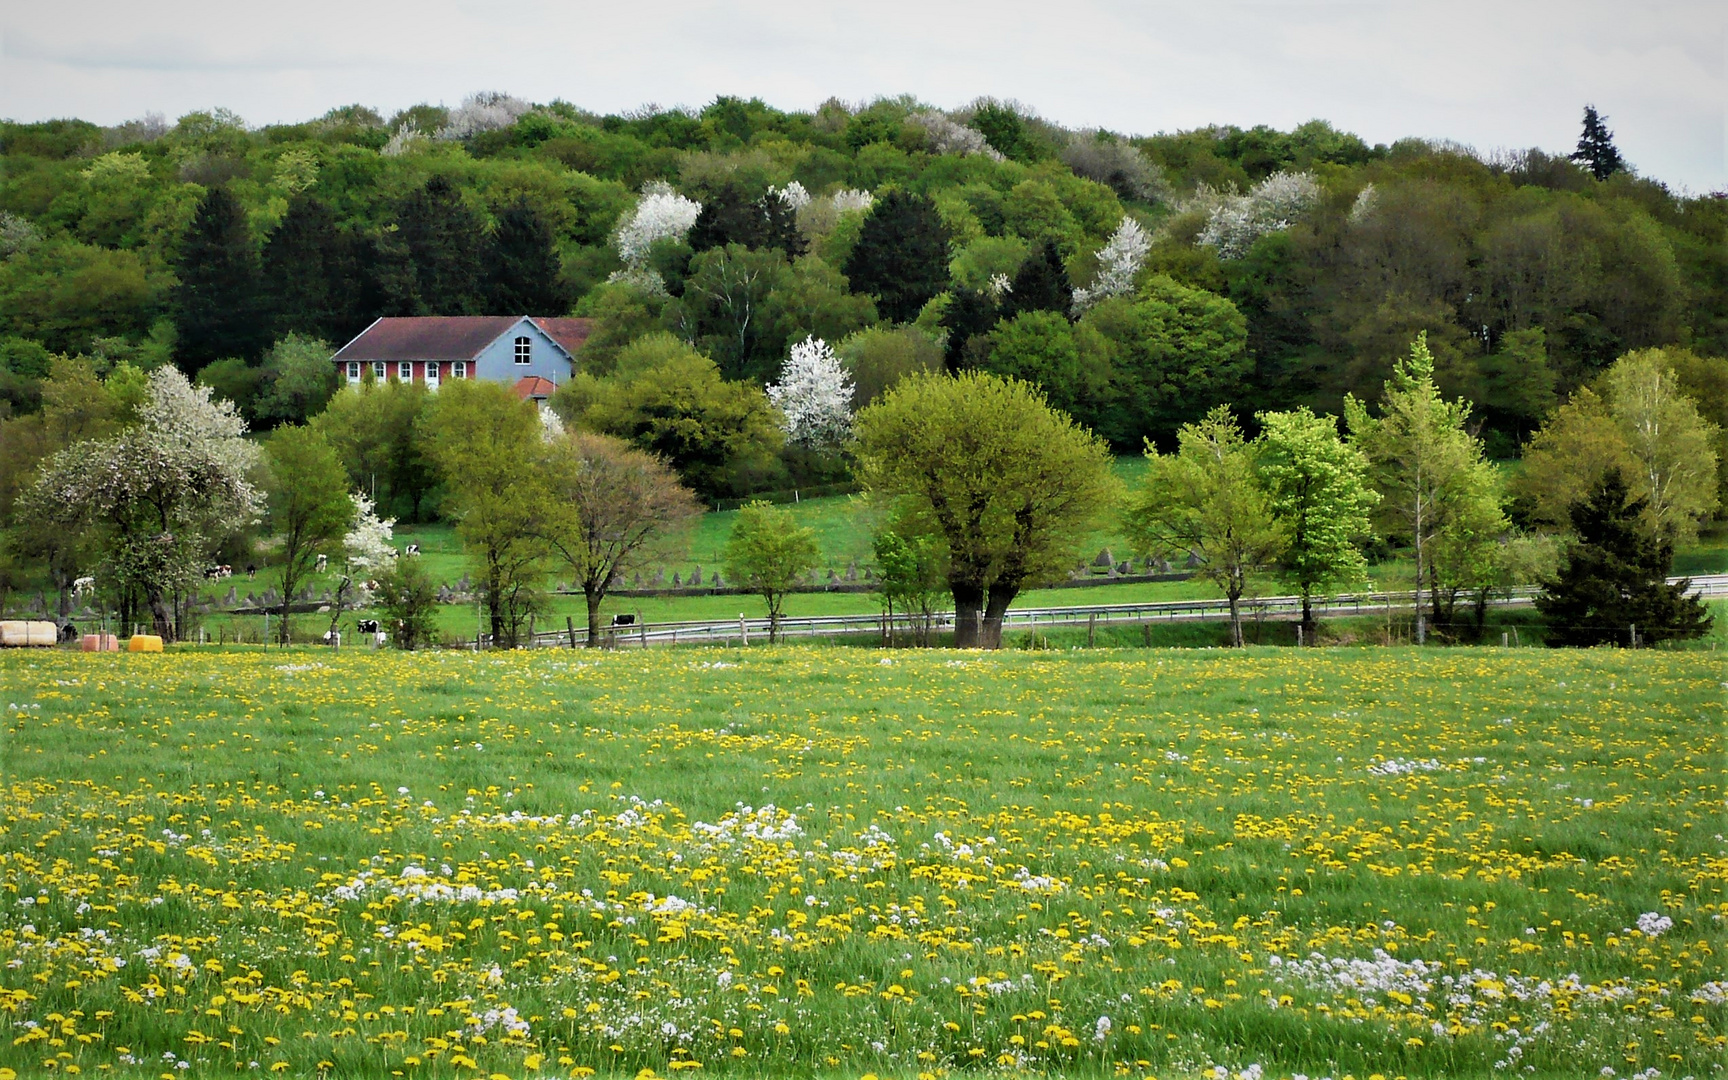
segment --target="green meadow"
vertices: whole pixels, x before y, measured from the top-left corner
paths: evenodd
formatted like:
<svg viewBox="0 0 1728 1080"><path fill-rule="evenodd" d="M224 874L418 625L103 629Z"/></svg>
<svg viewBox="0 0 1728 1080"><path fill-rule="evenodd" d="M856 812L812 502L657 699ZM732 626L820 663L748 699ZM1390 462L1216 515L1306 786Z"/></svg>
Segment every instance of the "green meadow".
<svg viewBox="0 0 1728 1080"><path fill-rule="evenodd" d="M0 1075L407 1077L751 1076L1261 1078L1715 1075L1728 1047L1722 794L1724 667L1712 652L1512 649L1107 649L976 653L805 648L503 653L178 648L159 656L11 653L0 656L0 699L6 703L0 812Z"/></svg>

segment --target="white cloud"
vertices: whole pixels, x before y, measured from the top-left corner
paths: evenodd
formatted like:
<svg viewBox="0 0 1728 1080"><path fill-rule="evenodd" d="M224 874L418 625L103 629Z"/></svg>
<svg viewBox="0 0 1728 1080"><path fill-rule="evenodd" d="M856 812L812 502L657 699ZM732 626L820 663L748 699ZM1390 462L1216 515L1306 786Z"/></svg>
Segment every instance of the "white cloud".
<svg viewBox="0 0 1728 1080"><path fill-rule="evenodd" d="M649 102L699 105L722 93L760 96L782 108L808 108L831 95L852 101L908 91L936 105L955 106L982 94L1015 98L1062 122L1142 133L1218 123L1292 125L1320 116L1375 143L1410 135L1453 139L1483 148L1532 146L1565 152L1575 143L1581 106L1594 101L1608 116L1624 154L1645 174L1698 190L1728 186L1724 161L1726 6L1704 0L1634 5L1604 0L1179 3L1096 0L942 3L929 0L878 0L874 3L666 0L654 5L582 2L428 0L417 4L319 0L265 7L176 0L148 4L63 0L54 4L16 4L0 20L0 113L23 120L71 114L111 123L154 109L170 114L223 104L256 123L302 119L355 100L389 111L424 99L454 103L476 88L496 87L537 101L560 97L602 112Z"/></svg>

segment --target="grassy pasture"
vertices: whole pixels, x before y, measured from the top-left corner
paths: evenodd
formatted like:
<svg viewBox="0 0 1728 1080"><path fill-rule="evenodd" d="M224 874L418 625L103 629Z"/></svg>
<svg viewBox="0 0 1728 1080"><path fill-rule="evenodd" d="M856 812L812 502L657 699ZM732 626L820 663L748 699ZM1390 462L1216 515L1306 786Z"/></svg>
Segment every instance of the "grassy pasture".
<svg viewBox="0 0 1728 1080"><path fill-rule="evenodd" d="M1717 1075L1728 1043L1724 997L1723 680L1719 657L1697 652L1383 649L966 653L787 648L497 655L188 649L155 656L14 653L0 656L4 728L0 847L0 1075L452 1077L706 1074L924 1077L991 1073L1102 1076L1412 1077Z"/></svg>

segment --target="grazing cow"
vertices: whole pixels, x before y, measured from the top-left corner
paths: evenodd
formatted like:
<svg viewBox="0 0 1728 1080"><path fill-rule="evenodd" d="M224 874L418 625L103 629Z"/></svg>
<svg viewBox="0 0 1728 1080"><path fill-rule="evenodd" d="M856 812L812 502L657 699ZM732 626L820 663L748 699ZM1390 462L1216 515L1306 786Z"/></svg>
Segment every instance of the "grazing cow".
<svg viewBox="0 0 1728 1080"><path fill-rule="evenodd" d="M93 576L86 576L75 579L72 585L72 595L74 599L82 599L93 594L96 580Z"/></svg>
<svg viewBox="0 0 1728 1080"><path fill-rule="evenodd" d="M635 624L636 618L635 614L631 613L622 613L613 615L612 626L630 626Z"/></svg>
<svg viewBox="0 0 1728 1080"><path fill-rule="evenodd" d="M249 580L255 580L257 569L256 564L250 564L246 567L246 571Z"/></svg>
<svg viewBox="0 0 1728 1080"><path fill-rule="evenodd" d="M207 568L204 575L207 580L216 580L231 577L233 572L231 566L227 565L218 565Z"/></svg>
<svg viewBox="0 0 1728 1080"><path fill-rule="evenodd" d="M380 630L380 625L378 620L368 619L368 620L357 620L357 632L364 634L377 634Z"/></svg>
<svg viewBox="0 0 1728 1080"><path fill-rule="evenodd" d="M420 555L420 545L417 543L409 543L404 550L404 554L411 557L416 557Z"/></svg>
<svg viewBox="0 0 1728 1080"><path fill-rule="evenodd" d="M316 572L322 574L326 572L328 563L328 557L323 554L316 555Z"/></svg>

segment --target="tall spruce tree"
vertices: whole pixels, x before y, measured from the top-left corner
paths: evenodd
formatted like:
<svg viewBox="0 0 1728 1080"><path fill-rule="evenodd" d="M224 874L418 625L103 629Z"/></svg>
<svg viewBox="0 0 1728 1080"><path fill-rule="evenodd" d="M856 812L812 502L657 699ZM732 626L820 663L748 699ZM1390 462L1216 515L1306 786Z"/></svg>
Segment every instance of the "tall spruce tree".
<svg viewBox="0 0 1728 1080"><path fill-rule="evenodd" d="M532 207L522 201L502 211L486 245L485 293L488 313L562 316L571 303L571 296L561 277L561 263L552 230Z"/></svg>
<svg viewBox="0 0 1728 1080"><path fill-rule="evenodd" d="M1534 603L1548 624L1546 640L1550 646L1634 645L1702 636L1712 624L1712 616L1698 599L1687 595L1690 580L1669 584L1666 579L1672 567L1673 545L1650 529L1642 519L1646 500L1630 498L1625 478L1617 467L1605 471L1585 499L1571 505L1570 518L1575 537L1558 578L1547 584Z"/></svg>
<svg viewBox="0 0 1728 1080"><path fill-rule="evenodd" d="M1625 171L1625 163L1613 142L1613 133L1606 127L1605 118L1601 116L1593 105L1586 105L1584 112L1582 133L1575 151L1569 159L1585 166L1598 181L1605 180L1616 172Z"/></svg>
<svg viewBox="0 0 1728 1080"><path fill-rule="evenodd" d="M738 185L727 185L717 192L704 204L688 236L688 244L697 253L732 244L739 244L752 249L780 248L792 260L803 254L809 245L796 227L795 212L787 202L772 192L752 200Z"/></svg>
<svg viewBox="0 0 1728 1080"><path fill-rule="evenodd" d="M255 362L269 341L269 325L262 316L258 257L240 203L225 187L212 187L202 199L182 241L175 269L178 282L172 297L177 334L176 356L183 369L193 374L215 360L233 356Z"/></svg>
<svg viewBox="0 0 1728 1080"><path fill-rule="evenodd" d="M894 322L911 322L926 303L947 285L949 232L931 199L896 188L875 201L843 270L854 292L875 295L879 314Z"/></svg>
<svg viewBox="0 0 1728 1080"><path fill-rule="evenodd" d="M942 315L941 324L948 332L945 347L945 365L950 374L956 373L967 366L966 344L973 338L989 333L1000 317L999 305L989 292L957 286L952 292L950 302Z"/></svg>
<svg viewBox="0 0 1728 1080"><path fill-rule="evenodd" d="M1052 311L1066 316L1070 314L1073 304L1073 288L1055 242L1046 240L1040 249L1024 260L1012 281L1008 294L1003 301L1003 315L1006 319L1027 311Z"/></svg>
<svg viewBox="0 0 1728 1080"><path fill-rule="evenodd" d="M424 187L405 198L398 215L399 231L413 266L417 313L431 315L467 315L480 313L483 301L480 286L484 231L480 217L466 206L460 194L447 178L435 175Z"/></svg>
<svg viewBox="0 0 1728 1080"><path fill-rule="evenodd" d="M266 241L262 253L263 294L271 310L272 338L279 339L293 332L324 340L338 340L347 321L344 317L347 291L343 282L344 242L329 206L308 194L293 197L282 220Z"/></svg>

